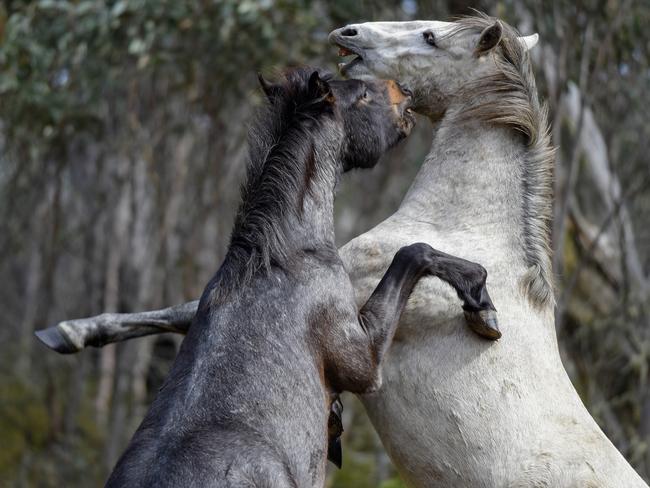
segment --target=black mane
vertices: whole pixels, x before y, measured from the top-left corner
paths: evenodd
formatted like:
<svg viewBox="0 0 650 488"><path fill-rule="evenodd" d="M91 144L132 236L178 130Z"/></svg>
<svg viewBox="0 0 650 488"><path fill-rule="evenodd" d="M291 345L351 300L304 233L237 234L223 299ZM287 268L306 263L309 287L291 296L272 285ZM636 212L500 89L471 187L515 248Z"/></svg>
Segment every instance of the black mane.
<svg viewBox="0 0 650 488"><path fill-rule="evenodd" d="M281 81L273 87L264 104L260 109L248 135L249 154L246 179L241 189L242 200L237 213L227 255L221 268L213 280L219 280L220 293L248 280L259 271L268 271L272 265L283 266L287 257L287 251L291 249L291 229L287 224L301 218L303 200L312 188L312 181L318 174L316 166L315 139L319 131L323 130L325 117L333 115L333 107L310 90L309 79L316 69L304 67L290 70L284 73ZM327 158L319 158L319 164L331 162L333 173L336 162ZM330 79L330 74L320 73L321 79Z"/></svg>

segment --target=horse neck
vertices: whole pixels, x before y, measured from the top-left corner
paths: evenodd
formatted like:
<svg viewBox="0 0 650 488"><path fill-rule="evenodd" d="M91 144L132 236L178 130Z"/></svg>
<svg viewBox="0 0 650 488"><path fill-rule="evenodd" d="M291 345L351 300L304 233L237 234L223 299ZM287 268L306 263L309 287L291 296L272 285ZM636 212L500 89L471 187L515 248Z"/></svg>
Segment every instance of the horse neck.
<svg viewBox="0 0 650 488"><path fill-rule="evenodd" d="M303 180L296 203L297 208L285 213L289 220L286 224L297 248L304 248L335 247L334 224L334 202L335 188L342 171L342 166L331 148L337 144L327 132L323 135L315 135L312 154L304 163Z"/></svg>
<svg viewBox="0 0 650 488"><path fill-rule="evenodd" d="M522 161L527 153L523 138L512 129L490 125L482 121L460 122L455 111L451 109L447 111L434 130L432 147L422 167L402 203L399 212L414 221L430 224L438 235L462 234L470 239L488 239L494 249L505 247L522 255L520 235L523 231L522 216Z"/></svg>
<svg viewBox="0 0 650 488"><path fill-rule="evenodd" d="M235 229L234 236L240 233L248 234L251 228L265 230L254 234L254 239L277 241L268 234L276 234L283 246L282 252L287 255L300 248L317 248L321 246L330 246L334 244L334 228L333 219L335 186L341 171L340 166L333 156L333 151L321 150L328 142L316 136L310 150L302 148L287 148L281 151L282 157L287 163L276 161L264 163L275 165L280 170L263 177L265 182L249 189L253 203L245 203L240 212L242 217ZM286 179L285 183L276 183L280 179Z"/></svg>
<svg viewBox="0 0 650 488"><path fill-rule="evenodd" d="M314 177L302 200L298 218L293 217L288 225L296 233L295 242L297 247L306 248L330 247L335 249L334 220L334 196L336 183L340 173L337 168L336 174L326 174Z"/></svg>

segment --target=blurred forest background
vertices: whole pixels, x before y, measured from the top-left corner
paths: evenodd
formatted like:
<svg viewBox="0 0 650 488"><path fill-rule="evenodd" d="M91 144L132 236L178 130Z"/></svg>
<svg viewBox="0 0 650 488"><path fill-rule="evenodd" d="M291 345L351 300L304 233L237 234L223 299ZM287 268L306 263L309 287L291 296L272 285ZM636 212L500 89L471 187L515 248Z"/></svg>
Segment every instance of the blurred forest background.
<svg viewBox="0 0 650 488"><path fill-rule="evenodd" d="M335 69L336 50L327 44L327 32L349 22L371 20L445 19L470 12L470 6L500 17L527 34L539 32L541 41L533 51L540 91L550 105L554 143L558 145L554 243L558 288L557 329L564 362L585 404L610 438L646 480L650 480L650 34L650 2L625 0L488 1L226 0L5 0L0 9L0 486L100 486L139 422L173 360L182 337L156 336L65 357L45 349L33 338L33 331L61 320L112 311L134 311L162 307L197 298L224 256L244 170L246 126L260 96L255 73L302 62ZM338 240L341 244L392 214L428 151L432 124L420 117L418 131L371 173L354 174L342 184L337 213ZM344 470L331 472L330 487L402 487L358 402L347 397Z"/></svg>

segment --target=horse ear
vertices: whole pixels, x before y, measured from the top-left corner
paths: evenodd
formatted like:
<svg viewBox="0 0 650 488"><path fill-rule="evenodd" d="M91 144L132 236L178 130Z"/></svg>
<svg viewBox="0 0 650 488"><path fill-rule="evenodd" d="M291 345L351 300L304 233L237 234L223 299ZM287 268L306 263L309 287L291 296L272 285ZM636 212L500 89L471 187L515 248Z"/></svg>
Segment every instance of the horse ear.
<svg viewBox="0 0 650 488"><path fill-rule="evenodd" d="M525 51L529 51L531 49L537 44L539 39L539 35L537 33L527 36L522 36L517 38L524 48Z"/></svg>
<svg viewBox="0 0 650 488"><path fill-rule="evenodd" d="M258 79L259 83L267 98L272 98L276 94L279 89L279 86L272 83L266 80L261 73L258 73Z"/></svg>
<svg viewBox="0 0 650 488"><path fill-rule="evenodd" d="M501 23L497 20L492 25L485 28L481 34L475 50L475 55L480 56L490 51L500 43L503 31Z"/></svg>
<svg viewBox="0 0 650 488"><path fill-rule="evenodd" d="M328 82L322 79L318 71L314 71L311 75L308 82L308 87L310 96L314 99L316 99L319 101L325 101L331 103L334 101L334 97Z"/></svg>

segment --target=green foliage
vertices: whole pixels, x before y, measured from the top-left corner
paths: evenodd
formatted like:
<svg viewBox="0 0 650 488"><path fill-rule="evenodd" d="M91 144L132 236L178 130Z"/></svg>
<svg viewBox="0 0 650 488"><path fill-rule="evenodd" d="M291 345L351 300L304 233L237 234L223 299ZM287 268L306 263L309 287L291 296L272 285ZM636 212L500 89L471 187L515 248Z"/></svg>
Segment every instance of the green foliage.
<svg viewBox="0 0 650 488"><path fill-rule="evenodd" d="M20 467L21 460L26 452L33 451L37 452L45 447L50 429L48 414L43 401L32 389L18 380L0 383L0 397L2 401L2 407L0 411L0 438L3 446L0 450L0 479L11 479Z"/></svg>
<svg viewBox="0 0 650 488"><path fill-rule="evenodd" d="M387 480L386 480L379 485L379 488L406 488L406 485L398 478L391 478Z"/></svg>
<svg viewBox="0 0 650 488"><path fill-rule="evenodd" d="M78 429L63 439L54 424L46 400L33 388L15 380L0 385L0 396L2 403L0 410L0 436L3 446L0 450L0 480L6 481L13 480L17 485L46 487L73 486L87 486L90 480L100 480L102 476L100 454L103 440L88 409L84 408L79 417ZM60 403L55 409L60 409Z"/></svg>
<svg viewBox="0 0 650 488"><path fill-rule="evenodd" d="M344 469L335 472L332 477L331 486L333 488L353 487L358 488L375 488L375 483L373 482L374 476L373 476L375 467L372 459L367 456L354 456L349 449L344 449L344 456L343 463Z"/></svg>
<svg viewBox="0 0 650 488"><path fill-rule="evenodd" d="M10 12L4 26L4 37L0 51L0 100L9 137L30 137L30 144L43 143L89 129L96 129L106 123L114 93L123 94L138 80L152 76L164 79L172 91L182 91L192 96L213 95L213 109L218 109L226 98L242 88L239 82L242 76L250 78L254 71L277 61L295 63L314 52L311 46L321 46L322 42L309 43L315 19L308 0L292 0L265 2L224 0L217 2L154 0L121 0L114 2L40 0L36 2L17 3ZM247 73L242 73L242 66L248 66ZM301 43L293 42L297 36Z"/></svg>

